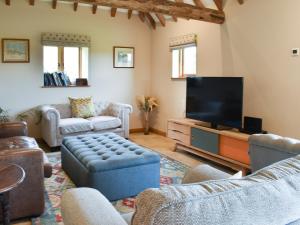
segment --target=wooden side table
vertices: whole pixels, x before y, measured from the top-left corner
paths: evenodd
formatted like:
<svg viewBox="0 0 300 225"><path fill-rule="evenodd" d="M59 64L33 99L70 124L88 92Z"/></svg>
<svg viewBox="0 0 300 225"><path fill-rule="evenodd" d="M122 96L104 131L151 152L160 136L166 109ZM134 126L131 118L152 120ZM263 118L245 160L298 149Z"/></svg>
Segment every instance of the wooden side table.
<svg viewBox="0 0 300 225"><path fill-rule="evenodd" d="M18 185L22 183L25 177L25 172L23 168L15 164L1 163L0 164L0 200L2 208L3 225L9 225L10 223L10 216L9 209L10 211L9 199L9 195L10 191L17 187Z"/></svg>

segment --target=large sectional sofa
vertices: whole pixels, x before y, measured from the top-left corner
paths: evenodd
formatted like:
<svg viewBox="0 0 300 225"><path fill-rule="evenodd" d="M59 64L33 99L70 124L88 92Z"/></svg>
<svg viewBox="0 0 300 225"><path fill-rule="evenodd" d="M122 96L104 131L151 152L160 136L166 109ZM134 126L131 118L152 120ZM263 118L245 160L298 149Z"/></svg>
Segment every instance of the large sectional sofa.
<svg viewBox="0 0 300 225"><path fill-rule="evenodd" d="M42 136L46 143L51 147L60 146L64 137L69 136L73 136L88 133L96 133L113 132L123 137L128 138L129 134L129 116L132 111L132 105L110 102L105 101L95 102L94 104L96 116L88 118L72 118L71 109L70 104L59 104L43 106L41 109L42 113Z"/></svg>
<svg viewBox="0 0 300 225"><path fill-rule="evenodd" d="M300 155L298 155L269 165L266 162L265 167L246 177L236 179L221 171L206 165L201 165L187 173L183 180L185 184L149 189L138 195L136 202L136 209L133 215L129 214L120 215L103 195L95 189L85 188L70 189L62 197L62 212L65 225L163 225L279 225L300 225ZM250 138L251 157L256 157L255 149L262 151L268 150L269 154L289 152L295 153L300 151L299 141L270 135L255 135Z"/></svg>

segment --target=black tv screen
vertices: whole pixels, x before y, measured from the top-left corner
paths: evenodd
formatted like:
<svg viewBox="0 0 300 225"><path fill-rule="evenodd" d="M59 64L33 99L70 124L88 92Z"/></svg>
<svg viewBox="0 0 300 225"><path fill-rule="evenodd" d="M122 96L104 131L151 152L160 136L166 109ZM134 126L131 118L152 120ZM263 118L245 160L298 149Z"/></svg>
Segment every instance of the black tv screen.
<svg viewBox="0 0 300 225"><path fill-rule="evenodd" d="M215 128L219 125L235 128L241 128L242 126L243 93L243 77L188 77L187 80L186 109L186 117L192 119L211 123L211 127Z"/></svg>

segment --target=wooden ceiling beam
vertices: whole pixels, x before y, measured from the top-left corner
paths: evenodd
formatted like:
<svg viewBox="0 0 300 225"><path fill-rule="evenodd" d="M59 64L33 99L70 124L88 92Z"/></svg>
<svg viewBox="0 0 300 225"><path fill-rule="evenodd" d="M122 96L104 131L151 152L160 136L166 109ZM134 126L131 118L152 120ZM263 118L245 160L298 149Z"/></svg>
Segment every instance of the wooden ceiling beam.
<svg viewBox="0 0 300 225"><path fill-rule="evenodd" d="M193 0L196 6L201 8L205 8L205 6L202 2L201 0Z"/></svg>
<svg viewBox="0 0 300 225"><path fill-rule="evenodd" d="M52 9L56 9L57 5L57 0L52 0Z"/></svg>
<svg viewBox="0 0 300 225"><path fill-rule="evenodd" d="M131 19L132 13L133 11L132 10L128 10L128 19Z"/></svg>
<svg viewBox="0 0 300 225"><path fill-rule="evenodd" d="M96 5L98 4L93 4L92 7L92 13L95 14L96 14L98 6Z"/></svg>
<svg viewBox="0 0 300 225"><path fill-rule="evenodd" d="M5 0L5 4L9 6L11 4L10 0Z"/></svg>
<svg viewBox="0 0 300 225"><path fill-rule="evenodd" d="M244 0L238 0L239 4L243 4L244 2Z"/></svg>
<svg viewBox="0 0 300 225"><path fill-rule="evenodd" d="M138 15L141 21L144 22L145 22L145 13L141 12L139 12Z"/></svg>
<svg viewBox="0 0 300 225"><path fill-rule="evenodd" d="M150 13L146 13L146 15L145 13L146 17L148 20L153 29L156 29L156 23L154 19L153 18Z"/></svg>
<svg viewBox="0 0 300 225"><path fill-rule="evenodd" d="M111 8L111 17L115 17L116 16L117 8Z"/></svg>
<svg viewBox="0 0 300 225"><path fill-rule="evenodd" d="M162 26L165 26L166 24L165 18L162 14L156 13L155 14L156 16L160 22Z"/></svg>
<svg viewBox="0 0 300 225"><path fill-rule="evenodd" d="M93 4L115 8L121 8L140 11L146 13L151 13L149 12L165 14L167 15L203 21L221 24L225 21L225 16L224 12L218 10L206 8L202 8L189 4L179 2L175 2L168 0L79 0L80 3L89 4ZM73 2L73 0L62 0L68 2Z"/></svg>
<svg viewBox="0 0 300 225"><path fill-rule="evenodd" d="M34 6L35 2L34 0L29 0L29 5Z"/></svg>
<svg viewBox="0 0 300 225"><path fill-rule="evenodd" d="M77 11L78 7L78 2L74 2L73 6L73 10L76 11Z"/></svg>
<svg viewBox="0 0 300 225"><path fill-rule="evenodd" d="M179 21L178 20L176 16L172 16L173 21L175 22Z"/></svg>
<svg viewBox="0 0 300 225"><path fill-rule="evenodd" d="M215 5L217 6L218 10L223 11L223 0L214 0Z"/></svg>

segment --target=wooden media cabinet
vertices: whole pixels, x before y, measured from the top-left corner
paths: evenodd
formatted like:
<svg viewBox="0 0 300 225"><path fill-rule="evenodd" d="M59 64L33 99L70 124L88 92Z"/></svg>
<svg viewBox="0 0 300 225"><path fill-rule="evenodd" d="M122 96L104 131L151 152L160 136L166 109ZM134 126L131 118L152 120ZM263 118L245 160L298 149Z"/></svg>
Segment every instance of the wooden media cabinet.
<svg viewBox="0 0 300 225"><path fill-rule="evenodd" d="M245 175L251 171L250 162L248 151L249 146L248 141L249 135L233 130L219 130L206 127L199 125L199 121L188 119L170 119L168 122L167 138L168 137L176 141L175 152L177 149L186 151L194 154L237 171L241 170Z"/></svg>

